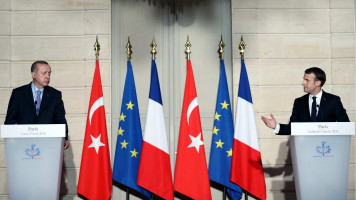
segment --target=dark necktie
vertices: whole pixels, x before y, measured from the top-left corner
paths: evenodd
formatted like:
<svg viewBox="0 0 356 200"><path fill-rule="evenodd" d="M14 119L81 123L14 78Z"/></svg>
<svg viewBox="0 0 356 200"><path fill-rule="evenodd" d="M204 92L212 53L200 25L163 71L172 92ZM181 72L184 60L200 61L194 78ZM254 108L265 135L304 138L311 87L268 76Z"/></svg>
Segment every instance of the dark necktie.
<svg viewBox="0 0 356 200"><path fill-rule="evenodd" d="M42 94L41 90L37 90L36 94L37 93L35 104L36 102L36 113L38 117L41 101L41 92Z"/></svg>
<svg viewBox="0 0 356 200"><path fill-rule="evenodd" d="M316 107L316 98L314 95L312 98L313 100L312 105L311 116L311 120L312 122L316 122L316 116L317 112Z"/></svg>

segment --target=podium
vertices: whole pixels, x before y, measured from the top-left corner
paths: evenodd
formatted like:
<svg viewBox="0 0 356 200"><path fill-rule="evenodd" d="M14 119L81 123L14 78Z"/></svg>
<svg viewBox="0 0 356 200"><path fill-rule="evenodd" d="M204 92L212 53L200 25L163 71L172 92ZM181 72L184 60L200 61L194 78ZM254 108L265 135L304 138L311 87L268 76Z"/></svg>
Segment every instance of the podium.
<svg viewBox="0 0 356 200"><path fill-rule="evenodd" d="M291 123L291 131L292 135L290 143L296 191L298 200L316 200L320 199L327 200L347 200L349 165L350 152L351 136L355 134L355 126L354 122L342 122L324 123L320 122L318 123Z"/></svg>
<svg viewBox="0 0 356 200"><path fill-rule="evenodd" d="M63 154L65 131L65 124L47 125L37 125L1 125L1 138L4 138L5 144L8 183L10 196L10 200L37 200L41 199L52 200L59 199L59 193L63 158Z"/></svg>

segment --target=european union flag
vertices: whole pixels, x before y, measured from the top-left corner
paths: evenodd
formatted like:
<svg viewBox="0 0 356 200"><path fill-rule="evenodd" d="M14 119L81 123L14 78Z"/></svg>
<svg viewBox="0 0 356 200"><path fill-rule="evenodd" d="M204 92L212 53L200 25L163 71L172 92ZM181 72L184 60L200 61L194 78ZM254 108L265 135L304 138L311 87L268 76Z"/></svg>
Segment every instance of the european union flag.
<svg viewBox="0 0 356 200"><path fill-rule="evenodd" d="M113 180L118 182L141 193L149 198L150 198L150 194L148 191L137 185L137 178L140 159L141 150L142 146L142 133L138 107L136 91L132 67L130 60L127 63L127 71L122 102L118 131L116 149L113 172Z"/></svg>
<svg viewBox="0 0 356 200"><path fill-rule="evenodd" d="M232 199L240 199L242 195L242 189L234 183L230 181L230 176L233 144L234 136L233 121L230 100L227 81L225 69L224 60L221 60L221 67L219 84L215 115L214 120L213 135L212 140L210 157L209 166L209 174L210 180L220 184L227 188L228 193Z"/></svg>

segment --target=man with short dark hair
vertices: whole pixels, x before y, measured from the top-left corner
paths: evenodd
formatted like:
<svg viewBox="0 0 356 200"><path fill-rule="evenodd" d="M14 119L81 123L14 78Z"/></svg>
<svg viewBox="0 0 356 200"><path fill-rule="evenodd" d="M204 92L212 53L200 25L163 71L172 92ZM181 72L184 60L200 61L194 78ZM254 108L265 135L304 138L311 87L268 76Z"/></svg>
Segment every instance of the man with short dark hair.
<svg viewBox="0 0 356 200"><path fill-rule="evenodd" d="M45 61L35 61L31 67L31 72L33 80L31 83L14 89L10 98L6 118L4 124L66 124L65 150L69 147L67 122L65 116L65 111L63 102L61 92L49 86L51 71L50 65Z"/></svg>
<svg viewBox="0 0 356 200"><path fill-rule="evenodd" d="M326 80L325 72L321 69L316 67L311 68L307 69L306 68L302 83L304 90L307 94L301 97L297 98L294 102L293 109L289 124L281 124L277 123L272 113L271 115L270 113L271 119L269 119L263 116L261 118L264 123L269 127L273 129L276 134L281 135L291 135L291 122L349 122L349 119L345 110L341 102L340 97L326 92L321 89L324 84Z"/></svg>

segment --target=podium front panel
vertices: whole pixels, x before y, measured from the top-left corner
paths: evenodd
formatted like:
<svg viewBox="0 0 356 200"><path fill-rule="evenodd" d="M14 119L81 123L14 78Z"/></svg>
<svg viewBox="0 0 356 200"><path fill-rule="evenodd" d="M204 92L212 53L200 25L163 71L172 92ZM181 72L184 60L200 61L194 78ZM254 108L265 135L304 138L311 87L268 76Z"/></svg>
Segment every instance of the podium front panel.
<svg viewBox="0 0 356 200"><path fill-rule="evenodd" d="M291 136L291 149L295 182L297 194L297 198L303 200L314 200L318 199L329 200L347 200L348 179L351 135L334 135L332 136Z"/></svg>
<svg viewBox="0 0 356 200"><path fill-rule="evenodd" d="M50 200L59 199L59 185L61 180L62 162L63 156L64 138L5 138L5 148L6 154L8 182L10 195L10 200L36 200L43 199Z"/></svg>

